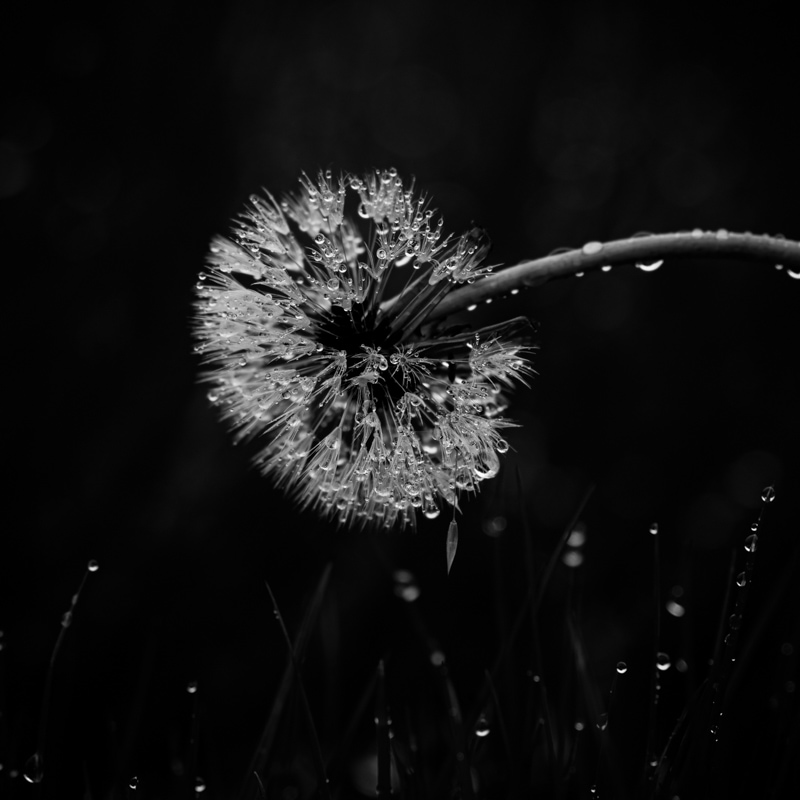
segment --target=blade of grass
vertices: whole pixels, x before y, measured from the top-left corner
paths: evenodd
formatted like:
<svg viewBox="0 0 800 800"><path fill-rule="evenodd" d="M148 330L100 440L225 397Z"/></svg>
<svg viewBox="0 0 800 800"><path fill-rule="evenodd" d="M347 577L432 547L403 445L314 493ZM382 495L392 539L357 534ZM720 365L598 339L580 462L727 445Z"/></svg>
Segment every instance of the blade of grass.
<svg viewBox="0 0 800 800"><path fill-rule="evenodd" d="M311 712L300 671L298 660L292 641L287 630L274 595L268 581L264 581L272 602L276 617L278 621L287 646L291 661L293 677L299 691L302 708L310 732L312 749L318 773L319 783L319 796L326 800L330 800L330 789L325 770L325 765L315 723Z"/></svg>
<svg viewBox="0 0 800 800"><path fill-rule="evenodd" d="M67 629L71 626L76 606L90 573L95 573L98 569L98 563L94 560L89 560L78 589L72 596L69 608L62 617L60 630L50 659L46 676L40 718L36 752L26 761L23 774L26 782L33 784L40 784L44 777L44 760L48 720L56 660L65 640Z"/></svg>
<svg viewBox="0 0 800 800"><path fill-rule="evenodd" d="M389 726L386 702L385 665L382 658L378 663L377 678L376 717L378 755L377 760L377 775L376 796L381 800L392 797L391 764Z"/></svg>
<svg viewBox="0 0 800 800"><path fill-rule="evenodd" d="M249 781L253 773L260 773L264 768L276 734L279 721L294 682L295 664L302 664L310 635L316 624L333 565L328 564L323 572L296 637L296 641L289 657L266 723L244 779L245 786Z"/></svg>

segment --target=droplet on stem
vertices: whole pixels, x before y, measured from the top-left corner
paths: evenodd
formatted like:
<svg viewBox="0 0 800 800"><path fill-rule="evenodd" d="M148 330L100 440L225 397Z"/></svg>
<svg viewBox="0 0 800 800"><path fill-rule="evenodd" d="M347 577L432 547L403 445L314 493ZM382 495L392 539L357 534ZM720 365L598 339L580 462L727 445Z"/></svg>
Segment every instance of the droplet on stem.
<svg viewBox="0 0 800 800"><path fill-rule="evenodd" d="M656 659L656 666L659 671L665 671L669 669L671 665L671 660L668 654L662 652L658 652Z"/></svg>

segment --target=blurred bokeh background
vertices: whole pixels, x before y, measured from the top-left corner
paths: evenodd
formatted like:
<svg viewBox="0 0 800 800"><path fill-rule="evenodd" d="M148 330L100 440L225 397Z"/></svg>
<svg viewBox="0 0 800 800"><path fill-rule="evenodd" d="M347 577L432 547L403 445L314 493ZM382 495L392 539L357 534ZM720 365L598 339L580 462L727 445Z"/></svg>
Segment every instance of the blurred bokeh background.
<svg viewBox="0 0 800 800"><path fill-rule="evenodd" d="M349 535L297 511L249 467L253 449L234 446L196 382L198 363L188 329L192 292L211 235L222 231L252 191L292 192L301 171L395 167L433 197L449 231L460 232L474 220L490 231L493 262L507 264L587 241L702 227L800 236L796 44L787 25L766 12L699 20L697 9L607 10L594 3L322 3L227 2L214 5L163 0L101 10L73 5L7 27L0 133L0 211L10 246L5 257L9 498L0 555L4 707L0 782L21 792L21 778L8 777L34 750L45 673L61 619L91 557L102 567L86 584L56 671L47 755L64 786L93 785L97 796L134 773L155 790L180 780L189 726L188 681L198 680L204 700L200 764L211 796L222 797L245 771L286 656L263 582L269 579L292 630L326 563L333 562L329 631L309 668L312 698L326 736L333 739L379 659L409 637L392 590L391 569L413 570L428 627L447 653L458 689L469 699L497 650L502 614L513 615L528 579L520 561L526 535L542 564L590 486L581 580L584 629L592 672L606 690L617 659L646 670L652 627L651 521L659 521L664 601L673 585L685 586L693 634L664 625L669 648L701 677L728 578L729 550L746 536L765 484L776 486L751 597L754 609L769 606L797 550L800 419L797 391L800 283L770 266L721 261L669 263L650 275L630 268L552 283L470 314L476 325L524 314L540 324L532 388L517 392L508 414L518 421L502 475L465 506L455 567L445 576L445 520L424 521L416 535ZM790 628L776 621L757 648L775 661ZM797 594L779 595L778 615L794 616ZM553 584L555 609L567 580L563 564Z"/></svg>

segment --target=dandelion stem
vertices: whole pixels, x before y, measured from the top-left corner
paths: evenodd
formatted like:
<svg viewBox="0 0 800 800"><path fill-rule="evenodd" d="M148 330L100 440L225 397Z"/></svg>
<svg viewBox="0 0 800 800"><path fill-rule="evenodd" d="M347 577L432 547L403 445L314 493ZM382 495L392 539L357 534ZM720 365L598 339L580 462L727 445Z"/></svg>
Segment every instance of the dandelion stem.
<svg viewBox="0 0 800 800"><path fill-rule="evenodd" d="M593 242L578 248L519 263L452 291L428 315L427 320L445 317L496 296L508 294L513 290L541 285L552 278L563 277L608 266L636 263L649 264L666 259L699 258L736 259L747 261L760 261L782 266L794 276L800 273L800 242L774 236L739 233L695 231L639 236L603 243Z"/></svg>

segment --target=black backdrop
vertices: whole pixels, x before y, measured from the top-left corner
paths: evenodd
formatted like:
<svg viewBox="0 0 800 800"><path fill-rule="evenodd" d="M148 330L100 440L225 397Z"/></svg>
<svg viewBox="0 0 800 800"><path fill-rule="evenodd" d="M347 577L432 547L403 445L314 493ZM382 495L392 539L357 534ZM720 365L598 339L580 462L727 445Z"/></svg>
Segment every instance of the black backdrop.
<svg viewBox="0 0 800 800"><path fill-rule="evenodd" d="M340 616L342 672L333 686L310 665L316 707L329 737L381 655L400 640L390 586L374 567L384 558L417 572L425 616L450 657L460 690L469 697L496 648L496 563L512 588L525 583L520 561L523 510L540 560L547 556L590 483L597 486L586 509L585 630L595 676L602 687L618 658L647 663L651 520L660 522L664 586L692 581L695 618L712 626L726 583L729 548L746 535L763 485L774 481L778 493L760 551L752 603L765 605L796 551L800 465L796 390L799 284L769 265L716 262L668 263L651 275L630 268L557 282L474 312L481 323L525 313L540 323L533 387L517 392L509 414L519 422L502 475L464 508L458 556L450 578L444 576L445 519L423 523L417 536L344 534L292 507L248 466L252 449L233 447L197 384L188 320L192 291L209 240L257 188L292 191L301 170L396 167L433 196L449 230L461 231L474 219L490 231L495 262L509 263L590 240L699 227L799 235L796 64L787 24L766 14L698 20L696 10L600 12L593 3L460 4L278 4L241 0L216 6L163 0L110 11L76 10L9 23L0 142L0 191L6 241L7 458L11 489L1 555L5 714L1 780L21 791L21 779L9 777L33 751L46 668L61 617L90 557L102 566L86 585L56 671L47 756L63 787L87 779L99 797L117 774L149 776L150 787L164 786L188 735L187 681L201 682L205 717L200 767L216 797L240 779L263 721L285 656L263 584L268 578L292 628L325 563L334 560L332 583ZM486 536L485 521L502 514L509 522L501 538ZM764 652L796 639L780 624ZM708 641L683 654L701 672ZM787 617L798 610L793 593L780 601Z"/></svg>

